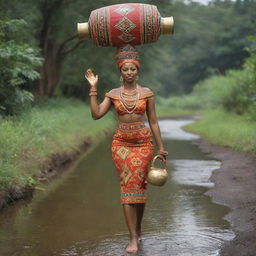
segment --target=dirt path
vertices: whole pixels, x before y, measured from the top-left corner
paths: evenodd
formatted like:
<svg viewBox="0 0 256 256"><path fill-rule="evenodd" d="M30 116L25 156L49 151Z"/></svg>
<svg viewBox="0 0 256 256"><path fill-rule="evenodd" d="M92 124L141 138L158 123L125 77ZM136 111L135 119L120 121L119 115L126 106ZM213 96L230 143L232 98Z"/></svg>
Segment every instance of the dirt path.
<svg viewBox="0 0 256 256"><path fill-rule="evenodd" d="M236 152L228 148L210 144L206 141L201 139L195 142L197 143L203 152L207 153L212 157L222 162L221 168L212 174L211 181L215 183L215 187L211 189L207 192L207 195L211 196L214 202L231 207L231 212L224 217L231 223L231 226L236 235L234 240L224 243L221 249L220 256L256 256L256 156L249 154Z"/></svg>

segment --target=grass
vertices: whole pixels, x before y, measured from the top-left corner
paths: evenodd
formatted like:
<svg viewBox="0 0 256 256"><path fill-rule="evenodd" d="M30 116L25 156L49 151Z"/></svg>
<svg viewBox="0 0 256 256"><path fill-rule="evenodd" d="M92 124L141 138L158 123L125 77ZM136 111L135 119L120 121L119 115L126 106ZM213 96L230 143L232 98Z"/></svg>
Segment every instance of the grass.
<svg viewBox="0 0 256 256"><path fill-rule="evenodd" d="M159 118L164 118L173 117L173 118L182 116L193 115L197 114L198 112L199 107L200 107L195 98L193 95L184 95L182 96L175 96L168 98L162 98L158 97L157 100L156 110L158 119Z"/></svg>
<svg viewBox="0 0 256 256"><path fill-rule="evenodd" d="M231 71L225 76L216 75L200 82L196 85L191 93L187 95L175 96L165 99L161 97L158 101L158 105L157 112L159 117L171 117L193 115L199 115L203 117L201 120L189 125L184 128L187 130L199 134L205 139L214 144L231 147L233 149L244 152L248 152L256 154L256 132L255 111L240 115L230 112L224 109L223 104L225 98L230 96L232 90L236 84L236 76L239 76L243 73L240 71Z"/></svg>
<svg viewBox="0 0 256 256"><path fill-rule="evenodd" d="M19 186L32 185L36 183L33 177L41 172L40 167L50 154L55 153L69 152L75 149L82 143L84 139L89 137L95 141L102 137L105 131L113 126L113 115L110 113L102 119L96 121L91 118L89 107L83 102L73 99L63 99L50 99L33 108L32 110L23 114L22 116L3 119L0 120L0 189L5 189L14 186Z"/></svg>
<svg viewBox="0 0 256 256"><path fill-rule="evenodd" d="M14 186L20 186L33 185L37 182L33 177L41 172L42 165L52 153L57 153L70 152L76 149L88 137L95 141L100 139L104 136L106 129L112 128L114 122L113 114L109 113L106 117L96 121L91 118L90 109L86 104L78 100L72 99L54 98L56 99L49 99L36 106L29 111L18 117L0 119L0 190ZM229 112L225 112L221 107L217 108L215 107L221 105L222 98L228 93L232 81L225 78L213 77L199 84L191 95L175 96L168 99L157 98L157 114L159 118L170 117L175 117L199 114L204 115L201 120L186 127L187 130L199 134L212 143L230 147L236 150L247 152L256 153L256 122L251 119L246 115L238 115ZM225 92L221 91L221 87L225 87Z"/></svg>
<svg viewBox="0 0 256 256"><path fill-rule="evenodd" d="M220 108L213 110L207 110L203 112L203 118L196 122L185 127L186 130L192 132L199 134L205 139L214 144L217 144L223 146L228 146L235 150L256 154L256 122L250 121L252 120L245 115L239 115L232 113L226 112Z"/></svg>

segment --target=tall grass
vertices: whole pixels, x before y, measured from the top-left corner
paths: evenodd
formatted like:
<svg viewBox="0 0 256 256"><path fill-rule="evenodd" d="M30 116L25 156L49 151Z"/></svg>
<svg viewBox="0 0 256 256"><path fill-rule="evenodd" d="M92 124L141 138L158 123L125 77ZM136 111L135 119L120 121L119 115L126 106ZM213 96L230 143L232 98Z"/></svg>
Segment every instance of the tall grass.
<svg viewBox="0 0 256 256"><path fill-rule="evenodd" d="M192 114L198 114L202 115L202 119L199 121L190 125L185 129L200 134L204 138L208 140L212 143L230 147L236 150L246 152L250 152L256 154L256 124L254 116L255 116L255 112L249 112L242 115L239 115L233 112L227 112L226 107L225 109L226 100L237 86L237 76L241 77L242 71L231 71L225 76L214 76L201 82L195 86L193 91L191 94L171 97L168 99L158 99L159 107L159 116L172 116Z"/></svg>
<svg viewBox="0 0 256 256"><path fill-rule="evenodd" d="M235 85L235 78L227 73L227 75L226 76L216 75L202 81L195 86L193 90L192 94L200 104L200 108L203 109L221 106L223 103L223 101L227 95L229 95L231 91Z"/></svg>
<svg viewBox="0 0 256 256"><path fill-rule="evenodd" d="M113 115L110 113L102 119L96 121L92 119L89 108L86 104L74 99L61 99L50 99L33 108L31 111L25 113L21 116L17 117L8 118L0 120L0 188L8 187L14 185L23 185L36 183L32 175L40 173L40 166L47 158L50 154L58 152L68 152L75 149L82 143L85 138L90 137L95 140L102 135L105 130L111 128L113 124Z"/></svg>
<svg viewBox="0 0 256 256"><path fill-rule="evenodd" d="M169 98L162 98L158 99L158 103L159 113L162 115L163 112L170 113L182 113L186 114L193 113L203 109L209 108L222 105L223 99L229 94L232 89L234 85L234 78L230 76L217 76L217 75L202 81L195 86L193 92L190 94L178 96L173 96Z"/></svg>
<svg viewBox="0 0 256 256"><path fill-rule="evenodd" d="M229 113L225 112L222 108L218 108L214 110L208 110L203 113L203 119L196 122L185 127L186 130L193 132L198 133L204 138L208 140L209 142L223 146L228 146L236 150L244 152L250 152L256 154L256 122L252 122L248 116L244 115L238 115L233 113Z"/></svg>

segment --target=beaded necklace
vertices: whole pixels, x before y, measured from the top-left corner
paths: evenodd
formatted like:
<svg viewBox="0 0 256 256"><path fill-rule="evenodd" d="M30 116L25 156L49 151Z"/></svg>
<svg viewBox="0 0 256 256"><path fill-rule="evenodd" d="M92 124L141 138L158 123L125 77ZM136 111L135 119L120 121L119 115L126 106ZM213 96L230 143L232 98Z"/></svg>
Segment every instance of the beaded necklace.
<svg viewBox="0 0 256 256"><path fill-rule="evenodd" d="M134 111L136 109L139 98L139 92L137 90L137 84L136 87L133 91L135 91L135 93L133 94L125 94L123 91L123 86L121 86L120 93L120 101L122 105L126 111L127 113L132 114ZM127 103L124 97L124 95L128 95L131 96L136 95L136 99L134 100L134 104L130 105L131 104Z"/></svg>

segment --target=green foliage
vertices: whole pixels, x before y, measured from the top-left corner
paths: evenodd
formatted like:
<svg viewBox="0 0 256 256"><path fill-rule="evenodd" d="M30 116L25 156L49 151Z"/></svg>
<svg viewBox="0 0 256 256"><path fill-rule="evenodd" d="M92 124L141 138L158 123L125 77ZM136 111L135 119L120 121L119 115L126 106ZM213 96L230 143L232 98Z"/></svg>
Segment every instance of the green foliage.
<svg viewBox="0 0 256 256"><path fill-rule="evenodd" d="M191 109L196 110L200 109L201 105L201 102L198 101L198 97L194 95L183 95L181 96L175 96L168 98L160 98L158 101L159 105L162 107L170 108L175 109Z"/></svg>
<svg viewBox="0 0 256 256"><path fill-rule="evenodd" d="M256 14L256 2L252 0L246 1L213 1L206 5L191 2L187 5L182 1L178 1L171 4L167 1L163 1L157 4L162 15L173 15L175 20L175 33L170 39L166 36L161 36L160 41L154 45L160 49L156 54L150 54L152 47L148 47L146 65L152 68L148 80L157 77L157 82L161 84L159 92L163 97L172 94L179 94L191 92L195 84L204 79L214 74L224 75L227 70L240 68L244 59L248 54L245 49L249 44L245 37L254 33L256 24L254 17ZM148 55L152 56L149 61ZM163 51L163 55L158 53ZM164 53L167 56L163 57Z"/></svg>
<svg viewBox="0 0 256 256"><path fill-rule="evenodd" d="M140 83L152 89L163 97L191 92L195 84L213 74L225 74L227 70L240 68L248 53L245 49L248 45L247 36L255 32L256 22L254 18L256 14L256 0L236 1L211 1L207 6L191 1L182 1L137 0L138 3L156 4L163 17L174 15L175 25L175 35L162 35L156 43L137 47L141 53L141 66ZM78 39L65 41L76 34L76 23L87 21L92 10L111 4L124 3L120 0L114 0L110 2L106 0L95 1L91 0L86 1L82 0L67 1L61 0L53 0L49 1L35 0L17 1L19 0L6 1L0 0L0 17L18 18L25 17L29 28L24 34L32 43L38 45L44 54L42 38L48 40L47 46L51 46L54 53L58 52L58 47L66 41L64 49L70 49L78 43ZM95 47L90 39L80 44L78 48L67 55L61 68L61 75L55 95L65 95L85 98L89 94L84 79L84 71L90 66L100 77L99 92L102 97L108 89L119 86L119 75L114 60L115 48ZM132 0L128 0L125 2L135 2Z"/></svg>
<svg viewBox="0 0 256 256"><path fill-rule="evenodd" d="M227 74L226 76L216 75L202 81L197 84L193 89L192 95L196 96L199 103L200 101L200 105L201 109L210 108L214 107L221 106L224 98L229 94L233 87L234 82L234 78L230 76Z"/></svg>
<svg viewBox="0 0 256 256"><path fill-rule="evenodd" d="M256 120L256 114L255 116L256 108L256 48L249 48L250 57L245 60L244 69L240 72L232 72L231 74L235 79L235 85L231 91L230 94L225 97L223 104L226 110L234 112L238 114L250 113L253 119Z"/></svg>
<svg viewBox="0 0 256 256"><path fill-rule="evenodd" d="M19 113L28 107L33 100L33 94L21 87L24 83L35 80L39 78L39 73L34 69L41 65L42 59L38 57L38 52L28 44L26 43L22 33L26 24L25 20L15 20L0 20L0 46L1 50L0 55L0 65L1 69L0 84L0 115L13 115Z"/></svg>
<svg viewBox="0 0 256 256"><path fill-rule="evenodd" d="M113 124L113 115L110 113L102 119L96 121L91 118L90 109L82 102L75 99L53 98L42 102L38 105L18 116L10 117L2 119L0 123L0 189L7 188L17 184L24 185L35 185L35 176L38 176L42 170L42 166L52 153L59 153L70 152L77 148L85 139L89 137L95 142L104 135L106 130L111 128Z"/></svg>
<svg viewBox="0 0 256 256"><path fill-rule="evenodd" d="M237 113L238 114L244 114L249 113L252 119L256 120L256 70L256 49L253 45L249 50L250 55L245 62L242 70L231 70L227 72L226 76L216 75L202 81L194 86L192 93L186 95L170 97L169 99L161 99L160 105L175 109L186 109L190 110L195 109L207 109L224 106L225 110Z"/></svg>
<svg viewBox="0 0 256 256"><path fill-rule="evenodd" d="M172 109L181 110L199 110L221 106L223 101L225 97L227 97L234 86L235 80L232 76L225 76L215 75L198 83L194 88L192 93L184 95L179 96L175 96L168 98L162 98L158 101L160 106Z"/></svg>
<svg viewBox="0 0 256 256"><path fill-rule="evenodd" d="M255 134L256 127L256 123L249 120L246 115L237 115L233 113L228 113L221 108L217 108L213 110L208 110L203 112L203 119L196 122L185 127L185 129L192 132L199 133L202 137L206 139L210 142L214 144L218 144L222 146L228 146L236 150L246 152L250 152L256 154L256 132Z"/></svg>

